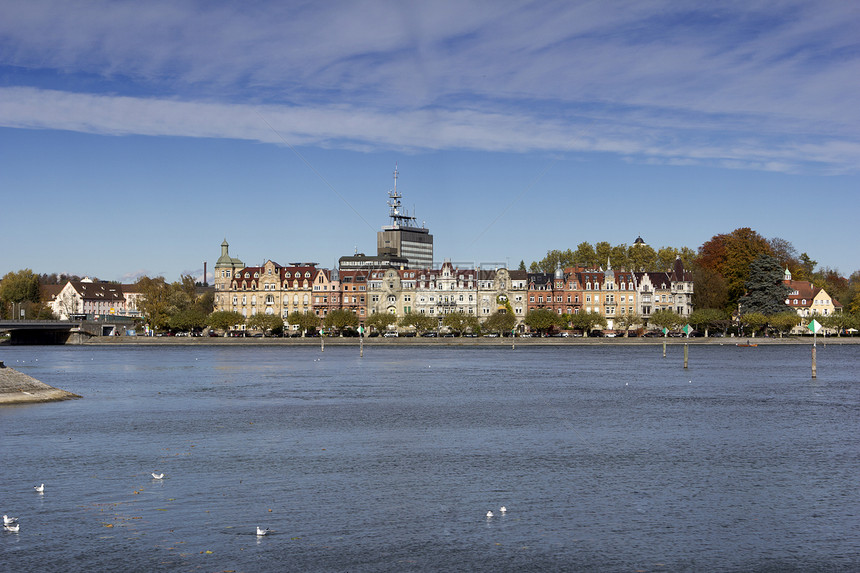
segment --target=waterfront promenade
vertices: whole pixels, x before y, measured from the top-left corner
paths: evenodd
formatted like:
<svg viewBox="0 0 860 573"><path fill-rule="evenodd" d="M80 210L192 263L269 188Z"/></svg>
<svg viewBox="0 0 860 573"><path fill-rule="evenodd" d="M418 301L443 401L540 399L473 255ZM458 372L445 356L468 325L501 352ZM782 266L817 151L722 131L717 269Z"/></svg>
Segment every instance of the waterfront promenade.
<svg viewBox="0 0 860 573"><path fill-rule="evenodd" d="M807 336L800 337L793 336L780 338L765 337L745 338L730 337L666 338L634 337L630 338L574 337L515 338L501 337L496 338L486 337L471 338L467 337L400 337L394 338L378 337L364 338L365 347L384 346L506 347L604 345L637 345L672 346L688 344L693 345L734 346L739 343L751 342L760 346L778 344L812 345L813 339ZM259 337L172 337L119 336L115 337L92 337L84 345L198 346L206 345L251 346L359 346L359 339L355 337L325 337L324 342L318 337L295 338ZM837 344L860 344L860 337L820 337L816 339L818 345Z"/></svg>

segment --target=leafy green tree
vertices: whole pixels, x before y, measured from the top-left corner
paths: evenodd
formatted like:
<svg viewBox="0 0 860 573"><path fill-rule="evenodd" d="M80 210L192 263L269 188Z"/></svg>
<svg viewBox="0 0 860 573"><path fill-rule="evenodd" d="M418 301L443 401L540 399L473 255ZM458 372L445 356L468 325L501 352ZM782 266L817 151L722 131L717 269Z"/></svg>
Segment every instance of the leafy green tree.
<svg viewBox="0 0 860 573"><path fill-rule="evenodd" d="M28 302L38 303L40 299L38 276L34 274L32 270L28 269L24 269L16 272L8 272L0 281L0 297L3 301L15 303Z"/></svg>
<svg viewBox="0 0 860 573"><path fill-rule="evenodd" d="M275 314L257 313L247 318L246 324L250 329L263 331L265 333L270 332L274 335L279 335L283 332L284 324L283 318Z"/></svg>
<svg viewBox="0 0 860 573"><path fill-rule="evenodd" d="M452 313L446 314L443 319L443 325L455 332L460 333L470 329L474 331L480 326L476 316L462 312Z"/></svg>
<svg viewBox="0 0 860 573"><path fill-rule="evenodd" d="M535 309L528 312L524 319L524 323L531 329L541 333L545 333L559 323L560 319L559 315L547 309Z"/></svg>
<svg viewBox="0 0 860 573"><path fill-rule="evenodd" d="M800 324L801 318L794 312L789 310L768 317L768 324L779 332L781 338L785 332L786 333L791 331L791 329Z"/></svg>
<svg viewBox="0 0 860 573"><path fill-rule="evenodd" d="M139 309L152 329L168 329L170 317L169 308L176 302L171 300L171 289L163 277L151 278L143 275L137 280L136 289L142 294L139 304Z"/></svg>
<svg viewBox="0 0 860 573"><path fill-rule="evenodd" d="M698 256L697 252L690 248L685 246L681 248L678 254L680 258L685 269L689 270L695 266Z"/></svg>
<svg viewBox="0 0 860 573"><path fill-rule="evenodd" d="M666 271L672 268L676 258L680 255L680 251L673 247L661 247L657 252L656 268L660 271Z"/></svg>
<svg viewBox="0 0 860 573"><path fill-rule="evenodd" d="M727 283L724 277L718 272L710 268L695 264L692 269L694 289L692 297L693 307L697 309L718 309L724 311L728 309L729 301Z"/></svg>
<svg viewBox="0 0 860 573"><path fill-rule="evenodd" d="M760 312L750 312L741 315L740 321L746 330L747 328L754 338L756 332L764 327L768 322L768 316Z"/></svg>
<svg viewBox="0 0 860 573"><path fill-rule="evenodd" d="M328 313L323 320L326 329L334 329L342 334L342 331L348 327L357 328L359 324L359 319L355 312L344 309L335 309Z"/></svg>
<svg viewBox="0 0 860 573"><path fill-rule="evenodd" d="M583 242L578 245L576 250L574 253L574 260L576 264L587 268L594 268L598 266L598 256L593 246L587 242Z"/></svg>
<svg viewBox="0 0 860 573"><path fill-rule="evenodd" d="M297 326L301 332L303 337L304 337L307 331L315 329L320 323L320 318L311 312L304 312L294 311L287 316L287 321L290 325Z"/></svg>
<svg viewBox="0 0 860 573"><path fill-rule="evenodd" d="M570 316L570 324L575 328L583 331L586 335L593 330L597 328L605 328L608 324L604 316L596 312L587 312L585 313L577 313Z"/></svg>
<svg viewBox="0 0 860 573"><path fill-rule="evenodd" d="M13 304L32 303L36 304L40 302L40 295L38 275L34 274L32 270L28 269L24 269L16 272L8 272L0 281L0 299L4 314L12 315L6 312L7 307ZM25 310L26 316L30 316L30 313Z"/></svg>
<svg viewBox="0 0 860 573"><path fill-rule="evenodd" d="M595 255L597 260L597 265L595 266L606 268L608 261L610 260L612 247L609 242L601 241L596 243L594 247L595 251Z"/></svg>
<svg viewBox="0 0 860 573"><path fill-rule="evenodd" d="M482 329L490 332L507 333L512 331L516 324L516 318L513 314L497 312L487 317L483 322Z"/></svg>
<svg viewBox="0 0 860 573"><path fill-rule="evenodd" d="M655 250L648 245L640 244L634 244L629 247L628 252L628 260L629 270L640 272L643 271L650 271L656 269L657 254Z"/></svg>
<svg viewBox="0 0 860 573"><path fill-rule="evenodd" d="M799 266L796 271L792 270L794 280L811 280L815 271L815 267L818 265L817 261L811 259L808 254L804 252L799 256Z"/></svg>
<svg viewBox="0 0 860 573"><path fill-rule="evenodd" d="M790 290L783 282L783 273L776 258L769 255L761 254L749 266L749 277L746 282L747 294L740 299L741 310L743 314L753 312L768 315L778 314L786 310L784 301Z"/></svg>
<svg viewBox="0 0 860 573"><path fill-rule="evenodd" d="M541 272L550 273L554 271L559 264L563 268L570 266L574 264L574 253L569 249L565 251L555 250L548 251L546 257L539 261L535 265L538 270L531 272Z"/></svg>
<svg viewBox="0 0 860 573"><path fill-rule="evenodd" d="M365 321L365 325L368 329L372 329L381 333L387 331L389 326L396 324L397 318L394 314L386 313L372 313Z"/></svg>
<svg viewBox="0 0 860 573"><path fill-rule="evenodd" d="M850 314L841 312L822 317L816 317L817 319L824 327L832 329L837 332L837 336L841 336L842 332L851 327L854 322Z"/></svg>
<svg viewBox="0 0 860 573"><path fill-rule="evenodd" d="M611 264L613 269L630 269L629 248L627 244L620 244L622 245L613 246L610 251L610 256Z"/></svg>
<svg viewBox="0 0 860 573"><path fill-rule="evenodd" d="M202 309L191 306L169 316L168 325L173 330L183 331L202 330L206 325L208 316Z"/></svg>
<svg viewBox="0 0 860 573"><path fill-rule="evenodd" d="M727 318L727 313L717 308L704 308L693 311L688 318L689 323L698 329L704 329L705 336L708 336L710 328L716 328L725 325Z"/></svg>
<svg viewBox="0 0 860 573"><path fill-rule="evenodd" d="M619 315L615 320L616 328L624 329L624 336L625 338L629 336L629 329L634 326L641 324L643 320L639 314L633 313L631 314L627 314Z"/></svg>
<svg viewBox="0 0 860 573"><path fill-rule="evenodd" d="M231 311L217 311L209 314L206 322L209 327L215 330L227 331L239 325L244 323L244 318L239 312Z"/></svg>
<svg viewBox="0 0 860 573"><path fill-rule="evenodd" d="M414 327L417 333L419 334L426 331L435 330L438 325L438 320L422 313L409 313L402 317L398 322L399 326L404 327Z"/></svg>
<svg viewBox="0 0 860 573"><path fill-rule="evenodd" d="M857 292L852 298L851 302L847 306L849 312L853 314L860 314L860 292Z"/></svg>
<svg viewBox="0 0 860 573"><path fill-rule="evenodd" d="M659 309L651 314L648 320L649 326L654 326L661 330L664 328L668 330L673 330L679 327L684 323L684 319L679 315L670 309Z"/></svg>

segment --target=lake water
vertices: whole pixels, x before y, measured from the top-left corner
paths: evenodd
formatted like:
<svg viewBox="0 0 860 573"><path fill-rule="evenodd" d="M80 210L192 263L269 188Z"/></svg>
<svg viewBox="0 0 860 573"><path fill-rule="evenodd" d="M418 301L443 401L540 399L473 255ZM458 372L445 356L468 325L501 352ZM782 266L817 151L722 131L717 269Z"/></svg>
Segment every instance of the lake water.
<svg viewBox="0 0 860 573"><path fill-rule="evenodd" d="M818 378L812 381L809 346L692 346L686 371L681 346L637 346L517 347L519 348L366 347L363 359L354 347L137 347L2 347L0 360L44 382L85 396L82 400L0 408L0 511L20 518L20 532L0 534L0 566L17 571L768 571L860 571L860 346L818 345ZM266 537L255 536L257 525L272 530ZM165 472L164 480L153 480L150 472ZM45 482L43 495L32 487Z"/></svg>

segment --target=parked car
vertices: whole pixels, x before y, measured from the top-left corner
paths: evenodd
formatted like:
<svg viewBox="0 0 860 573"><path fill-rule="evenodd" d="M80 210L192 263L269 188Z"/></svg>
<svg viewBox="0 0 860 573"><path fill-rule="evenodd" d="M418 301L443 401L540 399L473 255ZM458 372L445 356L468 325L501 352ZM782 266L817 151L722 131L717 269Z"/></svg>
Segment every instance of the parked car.
<svg viewBox="0 0 860 573"><path fill-rule="evenodd" d="M436 337L439 335L435 332L426 332L421 335L423 337Z"/></svg>
<svg viewBox="0 0 860 573"><path fill-rule="evenodd" d="M383 336L386 337L398 337L400 333L396 332L385 332Z"/></svg>

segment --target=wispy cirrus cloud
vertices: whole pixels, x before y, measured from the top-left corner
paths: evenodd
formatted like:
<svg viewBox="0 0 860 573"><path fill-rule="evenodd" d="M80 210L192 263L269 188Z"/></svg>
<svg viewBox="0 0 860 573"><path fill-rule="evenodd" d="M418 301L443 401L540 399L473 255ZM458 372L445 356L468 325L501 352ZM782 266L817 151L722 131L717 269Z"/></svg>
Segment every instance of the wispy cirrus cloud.
<svg viewBox="0 0 860 573"><path fill-rule="evenodd" d="M491 151L593 151L619 154L635 161L709 164L780 171L855 172L860 161L860 112L855 104L860 87L860 46L856 34L860 13L850 3L746 2L691 9L672 2L491 3L481 2L437 2L406 6L399 2L339 3L253 3L94 2L84 5L39 0L9 5L0 24L1 126L23 129L62 129L112 135L131 134L227 138L347 148L468 149Z"/></svg>

